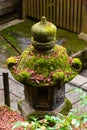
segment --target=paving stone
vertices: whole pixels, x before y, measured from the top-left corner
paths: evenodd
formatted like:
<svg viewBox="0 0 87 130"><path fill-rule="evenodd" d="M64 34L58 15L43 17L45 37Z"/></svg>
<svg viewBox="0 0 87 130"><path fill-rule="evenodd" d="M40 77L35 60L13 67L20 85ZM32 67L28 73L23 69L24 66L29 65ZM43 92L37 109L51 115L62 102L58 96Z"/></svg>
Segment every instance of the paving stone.
<svg viewBox="0 0 87 130"><path fill-rule="evenodd" d="M4 105L4 94L2 90L0 90L0 106Z"/></svg>
<svg viewBox="0 0 87 130"><path fill-rule="evenodd" d="M80 87L86 90L87 90L87 83L83 85Z"/></svg>
<svg viewBox="0 0 87 130"><path fill-rule="evenodd" d="M70 81L70 83L76 86L80 86L85 83L87 83L87 78L80 75L77 75L74 79Z"/></svg>
<svg viewBox="0 0 87 130"><path fill-rule="evenodd" d="M66 97L70 100L72 104L76 102L80 99L79 96L79 92L72 91L68 93L66 93Z"/></svg>
<svg viewBox="0 0 87 130"><path fill-rule="evenodd" d="M9 88L10 92L11 92L13 93L10 93L10 97L11 105L12 108L17 110L18 109L17 104L17 103L20 99L24 99L24 86L20 83L15 80L9 70L4 68L5 69L0 68L0 82L1 80L0 85L0 89L4 89L3 84L3 76L2 76L4 71L4 73L8 73L9 81ZM4 105L4 90L0 90L0 105Z"/></svg>
<svg viewBox="0 0 87 130"><path fill-rule="evenodd" d="M69 83L65 84L65 93L67 93L75 88L73 85L74 84L70 84Z"/></svg>
<svg viewBox="0 0 87 130"><path fill-rule="evenodd" d="M81 105L81 101L80 101L76 103L71 107L74 109L78 109L80 111L78 112L82 114L83 112L87 112L87 105L83 107Z"/></svg>
<svg viewBox="0 0 87 130"><path fill-rule="evenodd" d="M83 77L87 77L87 69L85 69L79 74L82 75Z"/></svg>
<svg viewBox="0 0 87 130"><path fill-rule="evenodd" d="M10 26L15 25L19 23L24 22L24 20L16 19L11 21L10 21L6 23L0 25L0 31Z"/></svg>

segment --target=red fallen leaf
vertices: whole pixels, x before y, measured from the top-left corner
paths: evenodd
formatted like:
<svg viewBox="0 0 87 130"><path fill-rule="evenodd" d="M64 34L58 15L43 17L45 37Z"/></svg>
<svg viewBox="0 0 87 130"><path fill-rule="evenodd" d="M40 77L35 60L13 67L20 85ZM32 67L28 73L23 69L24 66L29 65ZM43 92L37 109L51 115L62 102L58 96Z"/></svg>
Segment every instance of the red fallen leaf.
<svg viewBox="0 0 87 130"><path fill-rule="evenodd" d="M37 80L35 80L37 84L41 83Z"/></svg>
<svg viewBox="0 0 87 130"><path fill-rule="evenodd" d="M31 76L31 80L34 80L36 78L32 77Z"/></svg>
<svg viewBox="0 0 87 130"><path fill-rule="evenodd" d="M69 63L72 64L72 57L69 58Z"/></svg>
<svg viewBox="0 0 87 130"><path fill-rule="evenodd" d="M16 66L11 67L15 70L16 70Z"/></svg>
<svg viewBox="0 0 87 130"><path fill-rule="evenodd" d="M49 83L51 80L50 76L47 80Z"/></svg>
<svg viewBox="0 0 87 130"><path fill-rule="evenodd" d="M29 70L29 68L27 71L32 74L36 73L32 70Z"/></svg>
<svg viewBox="0 0 87 130"><path fill-rule="evenodd" d="M0 130L11 130L13 126L13 123L17 121L25 121L24 117L23 117L18 113L15 111L10 110L8 107L4 106L5 107L0 107ZM24 130L23 127L19 127L21 128L17 128L16 130Z"/></svg>
<svg viewBox="0 0 87 130"><path fill-rule="evenodd" d="M33 55L34 53L33 52L29 52L29 55Z"/></svg>
<svg viewBox="0 0 87 130"><path fill-rule="evenodd" d="M33 80L37 81L35 80L39 81L39 82L44 80L44 76L43 75L39 75L34 73L31 78L31 80Z"/></svg>
<svg viewBox="0 0 87 130"><path fill-rule="evenodd" d="M37 76L38 77L34 78L40 81L43 81L44 77Z"/></svg>

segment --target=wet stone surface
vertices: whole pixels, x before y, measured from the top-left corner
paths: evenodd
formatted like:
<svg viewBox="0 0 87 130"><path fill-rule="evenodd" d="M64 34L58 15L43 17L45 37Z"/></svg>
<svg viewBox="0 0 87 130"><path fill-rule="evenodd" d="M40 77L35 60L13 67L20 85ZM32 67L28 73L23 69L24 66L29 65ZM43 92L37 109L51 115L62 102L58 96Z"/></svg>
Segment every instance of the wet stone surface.
<svg viewBox="0 0 87 130"><path fill-rule="evenodd" d="M23 51L27 46L31 44L31 39L28 37L23 37L22 34L18 34L18 33L13 31L9 33L11 34L10 35L14 38L16 39L22 50Z"/></svg>
<svg viewBox="0 0 87 130"><path fill-rule="evenodd" d="M18 55L18 54L14 48L12 48L12 46L7 43L6 42L7 45L6 46L9 46L7 47L5 47L5 46L5 44L3 48L3 44L0 45L0 51L1 49L0 54L0 60L1 58L0 66L2 66L3 67L8 57ZM15 32L11 32L10 34L15 40L16 38L17 43L20 47L20 51L23 51L28 45L32 44L31 40L32 39L28 37L24 37L19 34ZM65 42L66 42L67 39L63 38L61 39L56 41L56 44L61 45ZM12 49L12 53L11 51Z"/></svg>
<svg viewBox="0 0 87 130"><path fill-rule="evenodd" d="M29 38L18 37L17 40L19 43L23 51L28 45L32 44L31 43L31 39Z"/></svg>
<svg viewBox="0 0 87 130"><path fill-rule="evenodd" d="M87 69L85 69L79 74L85 77L87 77Z"/></svg>

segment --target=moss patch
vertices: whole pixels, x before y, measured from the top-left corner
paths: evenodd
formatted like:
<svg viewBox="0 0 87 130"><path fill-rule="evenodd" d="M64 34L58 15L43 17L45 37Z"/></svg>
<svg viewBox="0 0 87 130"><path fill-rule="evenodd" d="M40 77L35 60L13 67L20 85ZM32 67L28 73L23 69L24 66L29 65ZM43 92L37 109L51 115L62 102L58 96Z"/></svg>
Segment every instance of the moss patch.
<svg viewBox="0 0 87 130"><path fill-rule="evenodd" d="M65 97L64 103L65 104L58 109L59 108L57 108L52 111L41 111L33 109L31 106L26 104L24 100L20 100L18 103L18 109L20 110L21 114L25 114L24 115L28 121L29 119L30 121L31 117L42 118L46 115L48 115L53 116L51 115L57 116L59 112L60 113L61 113L66 116L69 112L70 110L71 108L72 110L72 105L70 101L66 98Z"/></svg>
<svg viewBox="0 0 87 130"><path fill-rule="evenodd" d="M57 39L59 40L63 38L67 39L65 40L67 41L62 44L67 50L67 53L70 55L77 52L81 50L85 50L83 49L87 48L87 42L78 38L78 34L72 32L66 31L68 30L58 29L57 35Z"/></svg>
<svg viewBox="0 0 87 130"><path fill-rule="evenodd" d="M57 45L54 46L53 51L47 54L43 53L36 52L33 46L31 45L26 48L20 57L16 58L16 64L12 66L11 71L15 77L18 81L24 84L35 86L53 86L59 83L63 83L62 84L69 81L76 76L78 71L75 71L77 70L73 67L72 69L72 63L73 59L72 59L67 55L66 50L64 47ZM8 68L10 64L12 64L14 58L11 57L11 58L6 61L10 61L9 62L7 62ZM80 64L80 59L78 63L75 63L79 66L81 66L77 64ZM80 71L81 67L77 69ZM77 61L76 59L73 63Z"/></svg>
<svg viewBox="0 0 87 130"><path fill-rule="evenodd" d="M0 66L5 67L6 65L5 66L7 58L11 56L15 56L13 55L17 56L18 54L13 48L4 41L1 39L0 40Z"/></svg>
<svg viewBox="0 0 87 130"><path fill-rule="evenodd" d="M37 21L28 20L22 23L20 23L16 25L14 25L5 29L1 31L0 32L1 36L2 35L9 41L17 48L22 52L23 51L21 46L17 39L19 37L31 37L31 26ZM15 56L15 53L14 54Z"/></svg>
<svg viewBox="0 0 87 130"><path fill-rule="evenodd" d="M31 37L31 29L32 25L36 23L37 22L29 19L22 23L9 27L1 31L0 30L0 34L4 35L4 37L8 40L17 48L22 52L23 51L21 45L17 40L17 37L22 37L26 38ZM73 33L65 30L59 29L58 28L57 35L57 39L59 40L63 38L67 39L65 40L67 41L62 44L66 49L68 53L69 54L71 54L80 51L78 50L82 50L87 47L87 42L84 41L78 38L78 34ZM18 54L11 46L0 38L0 54L1 60L0 65L3 66L1 65L5 64L7 58L11 56L17 56ZM46 68L44 69L46 73L44 74L47 75L48 75L48 72ZM42 69L37 68L37 71L40 73L42 72L39 72ZM50 70L53 70L53 68L51 65Z"/></svg>
<svg viewBox="0 0 87 130"><path fill-rule="evenodd" d="M32 25L36 23L36 21L35 21L31 19L31 20L29 19L22 23L9 27L1 31L0 33L5 36L9 41L10 39L10 41L14 46L18 48L22 51L22 49L19 42L17 42L16 37L31 37L31 29ZM62 29L58 29L57 34L57 40L59 40L63 38L67 39L65 40L67 41L62 44L67 50L68 54L72 54L78 52L80 50L82 50L87 47L87 42L78 38L78 34L67 31Z"/></svg>
<svg viewBox="0 0 87 130"><path fill-rule="evenodd" d="M69 99L65 98L64 103L65 101L65 104L63 108L60 112L61 113L64 115L67 115L69 112L71 108L72 110L72 105Z"/></svg>

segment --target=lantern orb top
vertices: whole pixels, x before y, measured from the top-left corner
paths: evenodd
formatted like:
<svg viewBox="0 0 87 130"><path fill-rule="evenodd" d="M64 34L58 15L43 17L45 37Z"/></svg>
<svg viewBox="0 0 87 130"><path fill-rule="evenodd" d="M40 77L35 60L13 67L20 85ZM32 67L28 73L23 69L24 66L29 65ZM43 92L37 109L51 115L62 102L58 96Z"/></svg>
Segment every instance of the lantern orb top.
<svg viewBox="0 0 87 130"><path fill-rule="evenodd" d="M41 19L41 21L33 25L31 29L32 37L32 43L36 50L41 51L45 51L43 52L50 50L54 47L56 39L56 34L57 30L56 26L52 23L47 21L45 17L43 16Z"/></svg>

